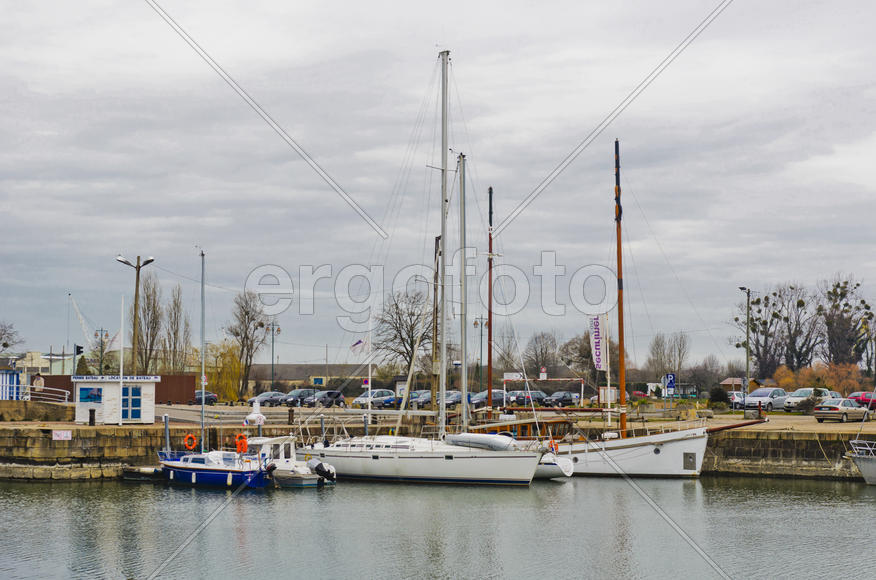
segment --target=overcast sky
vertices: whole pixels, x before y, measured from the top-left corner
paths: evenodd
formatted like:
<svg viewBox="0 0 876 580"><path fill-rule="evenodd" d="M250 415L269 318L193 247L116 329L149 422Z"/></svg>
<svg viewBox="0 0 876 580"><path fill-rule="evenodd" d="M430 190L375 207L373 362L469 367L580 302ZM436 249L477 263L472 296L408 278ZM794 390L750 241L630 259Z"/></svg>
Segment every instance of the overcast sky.
<svg viewBox="0 0 876 580"><path fill-rule="evenodd" d="M180 282L198 341L200 246L207 252L207 341L221 341L234 294L257 267L273 263L290 272L297 288L299 267L332 265L332 277L317 282L313 314L301 314L299 301L277 318L282 328L275 350L280 362L320 362L349 362L360 360L348 348L359 336L339 327L334 285L344 266L384 264L387 283L403 265L430 263L439 205L436 79L438 50L451 50L452 150L468 155L468 243L480 249L469 285L475 287L485 267L486 187L494 186L497 224L716 6L718 2L530 3L241 3L164 1L161 5L391 236L385 242L145 3L8 3L0 29L0 192L4 226L0 318L14 323L29 349L46 351L84 340L78 320L68 310L68 292L73 294L90 326L118 329L122 296L132 301L134 271L113 261L116 254L150 256L166 296ZM876 130L875 6L868 2L756 2L736 0L499 236L500 262L526 270L533 284L528 306L509 320L523 343L538 330L553 330L564 340L585 330L585 317L568 304L571 273L588 264L614 268L613 140L621 139L629 353L635 365L643 363L654 332L690 332L693 363L712 352L723 361L741 359L730 324L743 284L756 289L791 280L811 285L838 272L855 273L873 298ZM564 317L544 314L533 268L544 251L555 252L567 275L557 280L557 301L568 306ZM450 248L458 247L457 209L451 213ZM471 290L470 316L484 314ZM361 295L360 278L344 294Z"/></svg>

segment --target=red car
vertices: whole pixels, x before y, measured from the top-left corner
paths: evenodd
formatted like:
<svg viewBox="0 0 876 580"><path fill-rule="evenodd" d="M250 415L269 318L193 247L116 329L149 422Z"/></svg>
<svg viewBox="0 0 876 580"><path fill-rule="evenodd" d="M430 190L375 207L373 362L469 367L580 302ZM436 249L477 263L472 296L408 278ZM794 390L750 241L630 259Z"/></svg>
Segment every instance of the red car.
<svg viewBox="0 0 876 580"><path fill-rule="evenodd" d="M876 409L876 394L871 391L867 391L863 392L854 392L846 398L856 401L860 406L869 408L871 410Z"/></svg>

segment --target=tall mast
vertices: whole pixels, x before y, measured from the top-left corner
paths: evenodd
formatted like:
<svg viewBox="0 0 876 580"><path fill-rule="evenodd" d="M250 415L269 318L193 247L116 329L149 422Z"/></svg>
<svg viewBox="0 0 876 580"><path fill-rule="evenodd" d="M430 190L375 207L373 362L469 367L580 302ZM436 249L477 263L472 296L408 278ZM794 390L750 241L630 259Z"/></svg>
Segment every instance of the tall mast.
<svg viewBox="0 0 876 580"><path fill-rule="evenodd" d="M622 255L621 230L622 213L621 198L619 151L619 142L616 138L615 145L615 190L616 214L617 264L618 300L618 314L619 366L618 372L619 392L620 436L626 437L626 402L625 379L624 333L623 296Z"/></svg>
<svg viewBox="0 0 876 580"><path fill-rule="evenodd" d="M205 404L206 375L205 374L205 359L206 355L205 348L206 343L205 338L205 253L202 248L200 252L201 264L201 316L200 325L201 347L201 433L200 441L201 445L201 453L205 452L204 444Z"/></svg>
<svg viewBox="0 0 876 580"><path fill-rule="evenodd" d="M438 328L439 304L438 305L439 287L439 274L440 236L435 236L434 260L433 301L432 326L432 371L430 407L433 411L437 409L437 400L439 376L439 358L438 347L439 343Z"/></svg>
<svg viewBox="0 0 876 580"><path fill-rule="evenodd" d="M465 191L465 154L459 154L459 172L460 236L460 330L461 370L461 390L462 398L461 402L463 431L468 431L468 409L467 400L468 390L467 345L466 340L467 336L466 291L466 270Z"/></svg>
<svg viewBox="0 0 876 580"><path fill-rule="evenodd" d="M441 64L441 100L442 114L441 137L441 194L442 198L441 209L440 271L440 367L439 390L439 437L443 438L446 433L446 403L445 405L447 340L446 331L446 253L448 194L447 181L448 147L448 68L449 50L440 52Z"/></svg>
<svg viewBox="0 0 876 580"><path fill-rule="evenodd" d="M488 315L487 319L488 335L487 368L487 418L491 420L492 414L492 381L493 377L492 372L493 337L492 339L493 327L492 319L493 283L492 271L493 263L493 188L489 186L489 221L488 236L489 240L488 245Z"/></svg>

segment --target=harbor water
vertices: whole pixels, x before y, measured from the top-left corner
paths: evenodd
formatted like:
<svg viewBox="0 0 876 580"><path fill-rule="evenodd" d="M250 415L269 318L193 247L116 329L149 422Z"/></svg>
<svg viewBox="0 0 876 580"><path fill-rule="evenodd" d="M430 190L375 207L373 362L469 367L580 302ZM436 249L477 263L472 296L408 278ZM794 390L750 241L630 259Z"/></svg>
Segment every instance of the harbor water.
<svg viewBox="0 0 876 580"><path fill-rule="evenodd" d="M270 490L239 493L109 481L74 483L0 483L0 507L5 535L0 545L0 578L147 578L160 569L158 577L175 578L683 578L818 578L823 577L876 578L870 552L876 504L876 487L857 483L782 479L709 477L698 480L635 480L577 478L563 483L537 482L528 488L461 487L340 482L336 487L316 490Z"/></svg>

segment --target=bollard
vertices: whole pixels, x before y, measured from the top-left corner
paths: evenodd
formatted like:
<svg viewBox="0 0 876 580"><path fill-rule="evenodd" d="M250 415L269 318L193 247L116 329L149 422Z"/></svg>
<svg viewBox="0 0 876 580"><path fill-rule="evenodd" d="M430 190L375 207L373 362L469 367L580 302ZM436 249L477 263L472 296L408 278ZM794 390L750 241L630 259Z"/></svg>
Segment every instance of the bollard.
<svg viewBox="0 0 876 580"><path fill-rule="evenodd" d="M364 435L367 437L369 433L369 424L368 415L364 414L362 416L364 427Z"/></svg>
<svg viewBox="0 0 876 580"><path fill-rule="evenodd" d="M288 410L288 424L293 426L294 422L294 408L290 407Z"/></svg>
<svg viewBox="0 0 876 580"><path fill-rule="evenodd" d="M258 433L258 437L262 437L262 424L258 424L258 428L257 433Z"/></svg>
<svg viewBox="0 0 876 580"><path fill-rule="evenodd" d="M95 426L96 422L96 409L89 409L89 418L88 422L89 426Z"/></svg>

